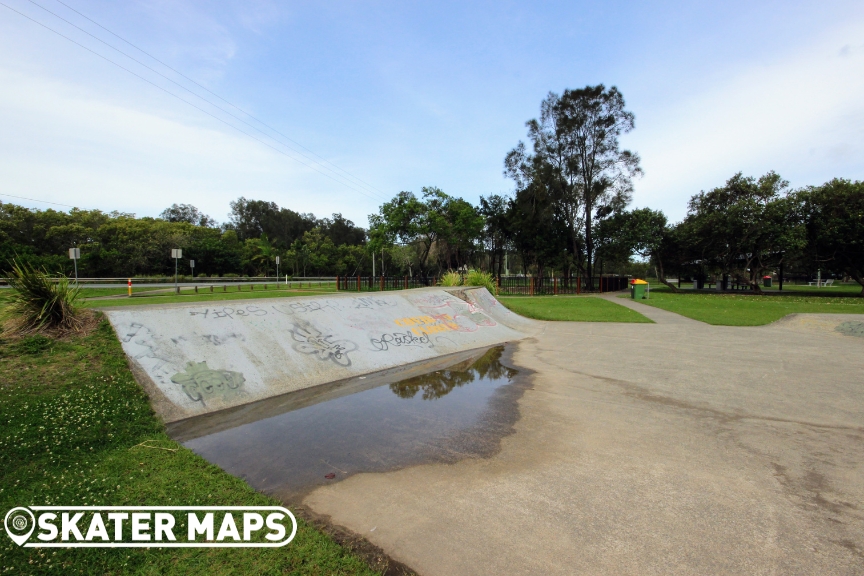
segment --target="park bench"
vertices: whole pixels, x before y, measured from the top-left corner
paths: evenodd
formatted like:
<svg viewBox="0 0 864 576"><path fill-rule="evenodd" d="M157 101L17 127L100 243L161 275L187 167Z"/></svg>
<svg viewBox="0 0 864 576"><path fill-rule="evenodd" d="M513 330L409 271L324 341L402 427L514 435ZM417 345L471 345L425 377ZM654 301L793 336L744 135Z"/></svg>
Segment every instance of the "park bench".
<svg viewBox="0 0 864 576"><path fill-rule="evenodd" d="M834 280L832 279L827 279L829 280L819 281L814 281L808 282L808 286L825 287L834 287L833 284Z"/></svg>

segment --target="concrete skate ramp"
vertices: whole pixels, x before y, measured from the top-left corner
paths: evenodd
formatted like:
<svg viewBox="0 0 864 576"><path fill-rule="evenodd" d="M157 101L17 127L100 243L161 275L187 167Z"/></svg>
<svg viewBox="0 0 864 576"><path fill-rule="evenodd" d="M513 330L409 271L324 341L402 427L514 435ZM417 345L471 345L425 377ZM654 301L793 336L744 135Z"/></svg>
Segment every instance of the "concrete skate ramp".
<svg viewBox="0 0 864 576"><path fill-rule="evenodd" d="M454 289L428 288L396 292L320 297L208 302L178 305L131 307L106 311L139 380L151 396L154 408L167 423L254 402L291 392L456 353L521 339L538 324L509 312L485 288Z"/></svg>

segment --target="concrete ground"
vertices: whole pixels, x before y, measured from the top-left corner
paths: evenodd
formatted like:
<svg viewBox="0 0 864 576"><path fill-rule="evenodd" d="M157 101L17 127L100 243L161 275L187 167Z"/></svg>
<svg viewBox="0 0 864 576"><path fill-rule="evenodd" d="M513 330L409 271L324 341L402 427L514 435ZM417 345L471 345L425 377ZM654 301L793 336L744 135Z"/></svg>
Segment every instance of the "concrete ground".
<svg viewBox="0 0 864 576"><path fill-rule="evenodd" d="M862 321L863 317L816 315L793 317L763 328L710 326L640 304L613 298L617 303L636 308L657 324L546 323L542 334L520 343L514 361L535 372L532 388L520 400L521 417L495 457L462 461L454 465L424 465L388 473L359 475L312 492L303 503L383 548L393 557L425 575L492 574L864 574L864 338L842 335L832 329L841 320Z"/></svg>

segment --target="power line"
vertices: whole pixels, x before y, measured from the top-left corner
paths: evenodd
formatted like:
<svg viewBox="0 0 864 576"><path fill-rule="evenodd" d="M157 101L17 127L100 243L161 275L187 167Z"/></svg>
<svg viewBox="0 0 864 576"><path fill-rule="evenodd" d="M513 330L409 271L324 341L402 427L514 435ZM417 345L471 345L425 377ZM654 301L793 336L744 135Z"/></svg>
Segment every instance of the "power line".
<svg viewBox="0 0 864 576"><path fill-rule="evenodd" d="M52 28L0 1L0 5L12 11L82 48L110 63L185 103L205 114L240 132L248 137L297 162L342 185L371 199L377 200L364 191L321 171L313 165L308 164L298 159L268 143L237 127L176 94L133 71Z"/></svg>
<svg viewBox="0 0 864 576"><path fill-rule="evenodd" d="M0 196L9 197L27 200L37 202L50 204L72 208L78 208L77 206L73 206L60 203L53 202L35 199L13 195L10 194L0 193Z"/></svg>
<svg viewBox="0 0 864 576"><path fill-rule="evenodd" d="M320 165L326 170L333 172L337 177L347 180L352 184L358 185L325 165L320 161L314 159L293 147L280 141L271 135L193 91L169 77L119 49L33 0L27 0L32 4L36 6L68 24L108 47L179 87L256 131L273 140L305 158L310 161ZM116 36L163 65L250 117L292 142L305 149L302 145L296 142L239 108L183 74L121 38L109 30L60 1L60 3ZM338 166L333 165L354 180L363 182ZM376 189L370 185L365 185L366 189L374 194ZM309 152L327 162L322 158L310 151ZM380 198L387 200L384 196Z"/></svg>
<svg viewBox="0 0 864 576"><path fill-rule="evenodd" d="M222 97L196 81L114 32L61 0L55 0L60 4L142 53L210 94L291 142L302 148L323 162L332 166L358 182L379 193L384 194L381 190L355 176L346 170L324 158L255 116ZM49 12L51 12L32 0L27 0Z"/></svg>

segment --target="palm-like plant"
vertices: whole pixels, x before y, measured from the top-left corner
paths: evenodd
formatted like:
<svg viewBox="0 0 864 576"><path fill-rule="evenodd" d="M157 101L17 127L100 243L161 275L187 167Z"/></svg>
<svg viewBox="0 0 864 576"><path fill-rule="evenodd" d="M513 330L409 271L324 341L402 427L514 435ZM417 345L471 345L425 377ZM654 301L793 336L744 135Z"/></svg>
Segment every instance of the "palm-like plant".
<svg viewBox="0 0 864 576"><path fill-rule="evenodd" d="M462 277L460 273L450 270L440 277L440 285L449 287L456 286L460 286L462 283Z"/></svg>
<svg viewBox="0 0 864 576"><path fill-rule="evenodd" d="M479 286L486 287L489 292L493 294L497 293L496 283L491 273L473 269L467 272L464 284L467 286Z"/></svg>
<svg viewBox="0 0 864 576"><path fill-rule="evenodd" d="M13 316L9 330L20 335L36 333L45 330L53 329L67 332L80 330L83 324L80 314L79 286L70 284L68 277L62 276L57 280L52 280L44 269L40 270L26 263L12 261L8 282L12 290L9 299L9 310Z"/></svg>

